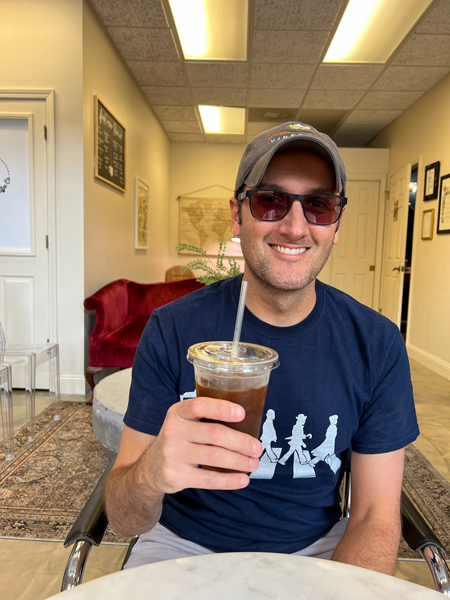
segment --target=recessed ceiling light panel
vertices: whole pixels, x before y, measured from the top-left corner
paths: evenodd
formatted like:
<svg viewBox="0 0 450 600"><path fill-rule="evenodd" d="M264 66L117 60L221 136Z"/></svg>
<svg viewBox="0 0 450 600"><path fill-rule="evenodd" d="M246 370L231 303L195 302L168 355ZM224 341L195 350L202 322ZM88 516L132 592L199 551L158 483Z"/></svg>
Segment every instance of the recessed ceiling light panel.
<svg viewBox="0 0 450 600"><path fill-rule="evenodd" d="M385 63L392 53L406 36L434 0L350 0L343 17L330 46L324 60L325 63Z"/></svg>
<svg viewBox="0 0 450 600"><path fill-rule="evenodd" d="M199 105L199 109L205 133L216 134L231 134L242 135L245 131L245 108L226 107Z"/></svg>
<svg viewBox="0 0 450 600"><path fill-rule="evenodd" d="M190 60L212 60L243 61L247 60L247 40L248 0L169 0L170 5L185 59Z"/></svg>

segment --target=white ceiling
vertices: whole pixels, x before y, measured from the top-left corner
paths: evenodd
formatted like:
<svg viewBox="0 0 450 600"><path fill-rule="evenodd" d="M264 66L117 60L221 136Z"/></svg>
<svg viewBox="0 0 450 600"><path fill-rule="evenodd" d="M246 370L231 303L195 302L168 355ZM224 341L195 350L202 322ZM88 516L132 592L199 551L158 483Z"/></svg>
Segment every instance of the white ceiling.
<svg viewBox="0 0 450 600"><path fill-rule="evenodd" d="M450 0L436 0L385 65L323 65L322 61L348 0L249 0L249 54L247 62L204 62L184 60L167 0L90 0L171 140L178 141L240 143L249 141L256 134L274 125L290 120L301 120L329 133L340 147L362 147L411 105L423 94L450 72ZM203 134L197 104L246 107L246 134L241 136Z"/></svg>

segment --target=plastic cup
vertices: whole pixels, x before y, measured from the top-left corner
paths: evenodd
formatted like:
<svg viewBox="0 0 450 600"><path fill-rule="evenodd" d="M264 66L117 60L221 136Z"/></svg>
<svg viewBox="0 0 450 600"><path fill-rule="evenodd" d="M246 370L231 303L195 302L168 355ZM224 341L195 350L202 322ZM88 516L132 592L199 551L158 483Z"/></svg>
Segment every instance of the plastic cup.
<svg viewBox="0 0 450 600"><path fill-rule="evenodd" d="M212 398L224 399L241 405L245 411L245 417L243 421L236 423L222 423L230 428L247 433L258 439L262 420L267 389L271 371L279 365L278 354L272 349L254 344L240 342L237 352L232 354L232 342L217 341L199 343L192 346L188 349L187 358L194 366L197 396L204 396Z"/></svg>

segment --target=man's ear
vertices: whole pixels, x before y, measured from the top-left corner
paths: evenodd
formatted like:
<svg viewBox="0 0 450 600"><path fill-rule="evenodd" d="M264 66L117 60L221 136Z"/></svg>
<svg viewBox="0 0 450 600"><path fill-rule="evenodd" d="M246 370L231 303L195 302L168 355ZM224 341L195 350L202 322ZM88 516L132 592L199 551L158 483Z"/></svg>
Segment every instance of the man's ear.
<svg viewBox="0 0 450 600"><path fill-rule="evenodd" d="M233 236L238 237L240 236L240 222L238 202L237 198L232 197L229 201L230 203L231 217L233 225L232 226L232 232Z"/></svg>

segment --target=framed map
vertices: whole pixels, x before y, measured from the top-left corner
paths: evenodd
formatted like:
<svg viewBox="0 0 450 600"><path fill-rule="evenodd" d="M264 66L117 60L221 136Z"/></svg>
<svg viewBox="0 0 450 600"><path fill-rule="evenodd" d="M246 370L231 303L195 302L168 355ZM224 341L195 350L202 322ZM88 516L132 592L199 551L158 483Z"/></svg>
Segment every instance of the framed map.
<svg viewBox="0 0 450 600"><path fill-rule="evenodd" d="M179 242L203 248L207 254L212 256L217 255L221 239L227 243L226 256L242 256L240 244L231 242L232 234L232 223L228 198L197 198L181 196L179 202ZM189 252L180 252L185 255Z"/></svg>

